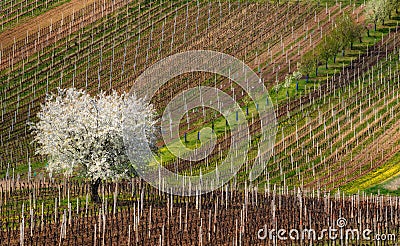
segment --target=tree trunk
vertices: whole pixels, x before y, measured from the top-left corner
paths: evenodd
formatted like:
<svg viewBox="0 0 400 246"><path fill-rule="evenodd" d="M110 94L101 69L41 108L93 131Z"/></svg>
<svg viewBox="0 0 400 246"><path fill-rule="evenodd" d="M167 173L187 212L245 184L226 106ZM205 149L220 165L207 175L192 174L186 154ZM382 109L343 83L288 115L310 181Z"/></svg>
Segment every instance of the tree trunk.
<svg viewBox="0 0 400 246"><path fill-rule="evenodd" d="M375 21L374 26L374 30L376 33L377 29L377 23Z"/></svg>
<svg viewBox="0 0 400 246"><path fill-rule="evenodd" d="M353 42L351 42L351 50L353 50Z"/></svg>
<svg viewBox="0 0 400 246"><path fill-rule="evenodd" d="M370 31L371 30L367 29L367 34L369 38L370 36Z"/></svg>
<svg viewBox="0 0 400 246"><path fill-rule="evenodd" d="M334 55L334 63L336 63L336 55Z"/></svg>
<svg viewBox="0 0 400 246"><path fill-rule="evenodd" d="M328 69L328 60L326 60L326 64L324 65L326 65L326 69Z"/></svg>
<svg viewBox="0 0 400 246"><path fill-rule="evenodd" d="M99 178L96 180L91 182L91 197L93 202L96 203L101 203L101 201L100 197L98 193L98 189L101 182L101 179Z"/></svg>
<svg viewBox="0 0 400 246"><path fill-rule="evenodd" d="M306 83L310 82L309 81L309 74L307 74L306 77Z"/></svg>

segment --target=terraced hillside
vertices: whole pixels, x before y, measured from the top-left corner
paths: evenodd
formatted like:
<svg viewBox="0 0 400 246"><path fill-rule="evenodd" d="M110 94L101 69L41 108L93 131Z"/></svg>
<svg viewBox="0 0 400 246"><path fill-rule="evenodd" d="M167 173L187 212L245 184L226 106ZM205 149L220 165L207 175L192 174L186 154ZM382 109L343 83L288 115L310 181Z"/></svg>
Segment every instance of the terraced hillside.
<svg viewBox="0 0 400 246"><path fill-rule="evenodd" d="M398 144L397 108L398 94L398 44L398 34L395 30L370 50L368 54L362 55L335 77L322 84L318 88L314 88L300 98L278 108L277 113L280 123L272 160L266 164L266 171L259 181L264 182L269 185L280 184L291 187L303 186L309 189L318 189L329 190L334 189L364 175L382 165L397 152ZM223 157L218 150L230 147L229 135L219 141L212 155L203 162L199 162L194 165L189 162L178 161L168 164L171 170L185 171L190 164L190 172L202 168L204 173L208 168L215 168L214 164L206 167L206 163L220 162ZM250 153L246 167L252 164L256 157L260 154L256 149ZM260 126L256 120L251 127L251 132L257 134ZM257 146L257 137L253 144Z"/></svg>
<svg viewBox="0 0 400 246"><path fill-rule="evenodd" d="M377 0L319 1L184 1L180 0L166 1L97 0L93 1L15 1L0 3L1 24L5 31L0 32L0 144L0 245L290 245L318 245L361 244L380 240L384 246L399 243L400 193L399 185L400 169L400 108L399 103L400 81L400 54L399 13L394 7L383 19L371 19L368 4ZM170 55L192 50L212 50L232 55L247 64L259 77L265 87L263 103L273 107L277 122L276 139L272 153L262 147L261 129L267 122L258 114L259 102L253 102L243 88L232 82L234 75L225 77L205 72L185 73L170 80L159 89L151 100L160 118L174 97L190 88L209 86L222 90L239 104L248 123L249 135L240 135L232 141L231 127L220 112L207 107L208 102L200 95L201 106L191 109L179 120L179 139L189 149L210 148L210 154L197 162L175 157L161 138L157 139L157 159L169 170L181 174L202 176L219 168L233 145L248 140L249 152L234 154L245 157L245 162L235 177L220 188L206 194L189 197L166 193L152 186L139 177L117 182L106 180L97 182L74 175L70 177L47 173L47 157L36 155L29 123L38 121L37 115L48 93L55 92L58 87L83 89L94 95L102 92L126 92L143 85L135 81L147 68ZM326 235L319 238L280 238L270 228L323 231L328 228L353 229L371 229L371 238L330 238ZM201 130L207 126L216 134L215 144L200 141ZM252 181L249 174L254 163L263 164L263 173ZM356 27L343 47L335 46L350 28L351 23ZM98 202L91 196L96 182L100 196ZM55 12L63 9L67 11L56 17ZM336 48L326 51L327 44ZM329 38L338 33L331 44ZM347 20L348 27L340 25ZM324 52L330 57L321 57Z"/></svg>
<svg viewBox="0 0 400 246"><path fill-rule="evenodd" d="M4 168L9 161L13 165L27 162L27 158L33 158L32 148L29 144L26 122L33 118L43 100L45 93L59 86L64 87L74 86L80 88L85 88L93 93L109 89L128 90L132 84L135 77L148 66L157 60L179 51L190 49L215 49L226 52L249 62L256 60L263 49L273 57L281 52L279 45L284 48L282 40L297 38L295 45L301 53L307 51L309 44L300 42L302 38L313 38L306 33L295 34L291 31L300 28L312 30L314 28L321 32L329 29L329 23L324 25L315 23L330 22L326 18L320 21L317 14L326 11L301 2L296 4L288 3L280 5L233 2L223 2L219 5L204 3L164 2L151 4L142 4L132 3L109 14L94 23L74 32L74 23L82 23L65 16L65 23L56 29L57 34L50 35L45 32L37 40L29 39L26 46L21 44L17 47L4 48L1 62L3 69L1 73L2 87L2 114L1 141L6 148L2 151L2 164ZM327 10L336 14L340 11L338 5ZM276 24L278 19L287 19L287 24ZM198 83L197 78L191 77L190 84ZM171 82L171 84L182 87L182 83ZM302 21L294 17L294 13L302 17ZM293 65L298 61L298 57L290 61ZM166 91L159 94L164 99ZM215 35L215 33L226 33L223 35ZM259 19L266 20L262 24ZM178 90L171 86L171 90ZM274 17L268 14L275 13Z"/></svg>
<svg viewBox="0 0 400 246"><path fill-rule="evenodd" d="M71 87L83 88L94 94L102 90L129 90L137 76L154 62L177 52L200 49L213 49L230 54L250 64L261 76L265 85L270 88L297 69L297 64L306 53L312 52L325 35L335 26L335 20L347 11L356 19L363 19L363 5L336 4L324 7L304 2L274 4L224 1L217 4L206 2L157 2L135 3L112 1L114 2L95 3L20 41L3 48L0 58L1 72L1 102L2 120L0 141L4 147L0 151L2 169L23 167L28 163L44 162L42 157L35 155L27 122L34 120L46 93L58 87ZM273 160L266 164L265 183L333 189L376 168L392 155L395 147L382 152L380 161L371 159L360 162L361 152L368 145L379 146L378 140L386 143L384 130L380 129L383 125L376 121L378 116L386 117L389 113L391 120L396 121L396 108L382 107L382 95L391 97L391 104L397 92L393 89L390 94L385 94L396 82L397 67L390 63L382 63L381 58L394 57L397 51L397 27L373 46L359 52L358 57L332 77L312 85L304 85L303 91L276 104L276 113L281 123ZM209 74L195 73L176 78L168 82L153 101L160 113L176 93L197 85L214 85L234 96L245 108L246 94L236 85L232 85L227 78L215 77ZM187 120L188 127L181 134L195 132L198 126L215 121L219 116L208 117L209 113L204 113L203 121L199 123L202 112L192 114ZM229 145L229 133L218 139L218 148L205 162L218 162ZM166 167L182 171L202 167L202 162L194 164L167 159ZM257 155L257 135L260 125L256 115L251 124L251 132L255 138L253 150L249 155L248 167ZM390 71L388 84L371 86L375 80L387 75L382 69ZM357 117L355 105L365 112L365 117ZM372 132L377 133L372 143L368 137ZM385 126L394 126L389 121ZM368 105L364 100L368 94ZM348 175L357 173L353 178Z"/></svg>
<svg viewBox="0 0 400 246"><path fill-rule="evenodd" d="M19 0L15 1L3 1L0 5L0 14L2 18L0 23L1 25L1 31L2 31L9 26L18 23L25 18L31 16L37 15L46 11L50 9L55 6L56 6L64 3L68 1L52 0L45 0L41 1L33 0L26 1Z"/></svg>

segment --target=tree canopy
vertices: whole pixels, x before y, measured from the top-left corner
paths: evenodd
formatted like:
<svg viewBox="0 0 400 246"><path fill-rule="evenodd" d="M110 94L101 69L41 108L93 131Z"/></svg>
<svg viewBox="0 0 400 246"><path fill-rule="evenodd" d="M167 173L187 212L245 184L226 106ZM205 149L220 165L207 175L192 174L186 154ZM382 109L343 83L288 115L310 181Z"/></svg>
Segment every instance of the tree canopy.
<svg viewBox="0 0 400 246"><path fill-rule="evenodd" d="M128 122L133 130L142 134L137 134L134 138L135 144L153 144L155 127L154 112L152 105L148 104L143 100L125 93L120 95L114 91L109 95L102 93L94 97L81 90L72 89L59 89L57 94L48 95L38 115L39 120L36 124L32 124L34 139L39 145L36 153L48 156L48 164L47 168L50 173L62 173L66 176L71 176L74 172L98 184L102 180L117 180L135 175L134 163L129 160L123 138L123 126ZM143 159L144 153L137 151L138 159Z"/></svg>
<svg viewBox="0 0 400 246"><path fill-rule="evenodd" d="M348 13L344 13L341 17L338 18L332 31L328 33L323 37L321 42L310 52L304 55L301 60L300 69L301 72L306 75L308 82L308 78L314 67L317 75L318 71L319 61L324 61L325 63L326 69L328 69L328 62L332 57L335 63L336 61L337 52L341 51L344 55L344 50L348 47L353 48L353 44L358 40L361 41L363 26L355 22L352 18Z"/></svg>
<svg viewBox="0 0 400 246"><path fill-rule="evenodd" d="M397 12L397 10L399 5L398 0L371 0L366 3L365 11L366 11L367 18L370 22L374 23L374 28L376 32L376 26L378 21L382 21L383 24L385 20L391 16L391 13L395 8Z"/></svg>

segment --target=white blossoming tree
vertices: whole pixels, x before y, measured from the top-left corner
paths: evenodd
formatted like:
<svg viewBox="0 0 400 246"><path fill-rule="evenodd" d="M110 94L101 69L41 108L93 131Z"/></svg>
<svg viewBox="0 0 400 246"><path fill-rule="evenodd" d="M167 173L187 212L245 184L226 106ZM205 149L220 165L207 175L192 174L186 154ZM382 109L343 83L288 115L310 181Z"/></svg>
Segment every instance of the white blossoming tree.
<svg viewBox="0 0 400 246"><path fill-rule="evenodd" d="M48 156L48 172L62 173L66 176L77 175L83 176L91 181L91 197L94 202L101 202L98 193L98 188L102 180L110 180L114 181L135 175L135 163L129 160L123 138L123 125L129 122L130 131L142 133L130 137L130 142L140 145L147 144L154 147L155 139L155 124L153 107L142 99L124 93L120 95L114 92L109 95L102 93L93 98L84 91L72 89L58 89L58 95L48 95L38 115L39 120L36 124L32 124L34 139L39 145L36 153ZM137 148L138 160L144 160L145 153L142 153L141 148Z"/></svg>
<svg viewBox="0 0 400 246"><path fill-rule="evenodd" d="M381 20L383 25L385 20L385 19L389 17L390 17L393 6L393 3L389 0L371 0L366 3L366 5L365 10L367 15L367 19L373 23L374 23L374 30L376 31L377 22Z"/></svg>

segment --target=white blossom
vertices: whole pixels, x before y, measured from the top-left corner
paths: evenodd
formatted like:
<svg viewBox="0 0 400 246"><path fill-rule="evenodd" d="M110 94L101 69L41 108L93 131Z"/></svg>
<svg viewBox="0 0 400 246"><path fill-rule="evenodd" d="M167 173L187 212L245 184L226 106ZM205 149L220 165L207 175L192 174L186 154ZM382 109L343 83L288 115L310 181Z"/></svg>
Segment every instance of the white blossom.
<svg viewBox="0 0 400 246"><path fill-rule="evenodd" d="M115 91L108 95L101 93L94 97L81 90L71 89L59 89L57 95L48 95L38 115L39 121L31 126L34 135L34 139L39 145L36 153L48 156L48 164L47 168L50 173L60 172L67 176L77 173L92 180L100 179L104 180L109 179L113 181L128 177L135 173L134 167L136 163L132 163L127 156L123 135L123 125L129 126L129 132L135 132L129 138L129 143L139 146L150 145L154 146L155 139L154 135L155 123L153 106L140 99L126 93L120 95ZM146 160L145 152L141 152L141 148L137 147L135 153L138 161Z"/></svg>

